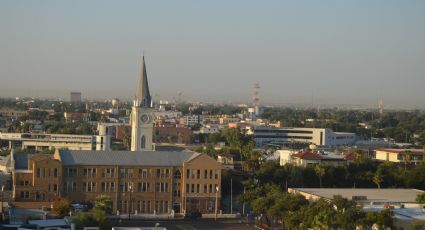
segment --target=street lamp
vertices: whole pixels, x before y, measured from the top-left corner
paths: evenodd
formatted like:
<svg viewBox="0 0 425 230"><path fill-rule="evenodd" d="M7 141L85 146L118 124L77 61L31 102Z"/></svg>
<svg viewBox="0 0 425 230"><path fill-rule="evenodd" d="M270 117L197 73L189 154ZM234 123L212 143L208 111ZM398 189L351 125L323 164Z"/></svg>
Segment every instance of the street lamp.
<svg viewBox="0 0 425 230"><path fill-rule="evenodd" d="M215 190L216 188L216 195L215 199L216 197L215 202L215 220L217 220L217 216L218 206L217 208L218 204L218 198L219 188L216 184Z"/></svg>
<svg viewBox="0 0 425 230"><path fill-rule="evenodd" d="M129 186L128 186L130 194L129 192L129 205L128 220L132 219L131 218L132 204L132 199L131 197L133 189L132 184L129 183Z"/></svg>

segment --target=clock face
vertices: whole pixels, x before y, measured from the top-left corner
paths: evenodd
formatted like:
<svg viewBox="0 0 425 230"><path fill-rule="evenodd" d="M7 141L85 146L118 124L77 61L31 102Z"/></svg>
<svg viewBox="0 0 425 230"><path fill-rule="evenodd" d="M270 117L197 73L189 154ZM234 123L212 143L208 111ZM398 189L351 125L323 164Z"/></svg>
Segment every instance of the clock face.
<svg viewBox="0 0 425 230"><path fill-rule="evenodd" d="M149 116L146 114L144 114L140 116L140 118L141 122L145 123L149 122Z"/></svg>

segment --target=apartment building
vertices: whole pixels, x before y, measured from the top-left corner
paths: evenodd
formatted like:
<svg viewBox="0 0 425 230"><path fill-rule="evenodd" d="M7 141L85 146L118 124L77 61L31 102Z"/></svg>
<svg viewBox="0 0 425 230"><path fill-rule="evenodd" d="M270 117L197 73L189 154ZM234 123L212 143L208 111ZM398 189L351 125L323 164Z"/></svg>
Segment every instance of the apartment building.
<svg viewBox="0 0 425 230"><path fill-rule="evenodd" d="M88 151L56 150L55 155L27 154L20 154L16 161L13 173L13 192L15 201L50 201L58 197L66 197L75 202L93 202L100 195L109 195L112 199L114 212L127 213L169 213L173 210L177 213L193 211L199 211L203 213L214 213L217 198L220 202L221 194L221 165L205 154L192 152L138 151L134 152L126 151Z"/></svg>

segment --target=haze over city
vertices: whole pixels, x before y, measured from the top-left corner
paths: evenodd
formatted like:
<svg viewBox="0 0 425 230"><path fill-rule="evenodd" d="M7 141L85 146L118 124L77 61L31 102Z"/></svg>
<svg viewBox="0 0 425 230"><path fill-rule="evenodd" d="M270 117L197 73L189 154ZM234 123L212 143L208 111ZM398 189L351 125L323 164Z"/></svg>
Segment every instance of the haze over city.
<svg viewBox="0 0 425 230"><path fill-rule="evenodd" d="M0 97L32 96L37 97L57 97L68 98L70 91L79 91L88 99L111 98L133 99L140 70L141 56L144 51L153 99L170 99L182 92L182 100L241 102L250 102L254 83L259 81L261 85L261 103L281 103L354 104L377 105L379 98L383 99L386 105L397 107L423 107L425 100L423 87L425 83L425 33L423 29L425 1L271 1L213 1L209 2L189 1L98 1L0 1L0 29L2 33L0 41Z"/></svg>

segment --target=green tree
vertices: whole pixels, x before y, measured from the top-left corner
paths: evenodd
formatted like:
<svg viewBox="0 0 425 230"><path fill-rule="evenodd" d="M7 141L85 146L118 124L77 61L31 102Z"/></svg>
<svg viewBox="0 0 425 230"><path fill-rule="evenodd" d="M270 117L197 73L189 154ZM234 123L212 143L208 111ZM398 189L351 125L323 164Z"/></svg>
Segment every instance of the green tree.
<svg viewBox="0 0 425 230"><path fill-rule="evenodd" d="M406 173L407 169L407 165L410 164L411 160L411 156L412 152L410 150L406 150L403 154L404 168Z"/></svg>
<svg viewBox="0 0 425 230"><path fill-rule="evenodd" d="M425 193L424 193L417 195L416 200L416 202L420 203L421 204L425 204Z"/></svg>
<svg viewBox="0 0 425 230"><path fill-rule="evenodd" d="M112 212L112 200L109 196L105 195L100 195L98 196L97 196L94 202L94 209L103 211L107 214L111 214Z"/></svg>
<svg viewBox="0 0 425 230"><path fill-rule="evenodd" d="M381 172L379 171L377 171L374 176L373 179L373 181L377 186L379 190L381 187L381 183L383 182L383 178Z"/></svg>
<svg viewBox="0 0 425 230"><path fill-rule="evenodd" d="M316 165L314 169L317 176L318 176L319 180L320 188L322 188L322 179L326 172L324 167L322 165L318 164L319 165Z"/></svg>
<svg viewBox="0 0 425 230"><path fill-rule="evenodd" d="M379 230L383 230L388 228L393 229L394 227L394 223L393 212L389 209L385 209L380 212L368 212L366 215L365 224L368 229L372 228L374 226Z"/></svg>
<svg viewBox="0 0 425 230"><path fill-rule="evenodd" d="M53 202L53 211L57 216L62 217L63 217L69 213L70 209L70 202L66 199L59 199Z"/></svg>

